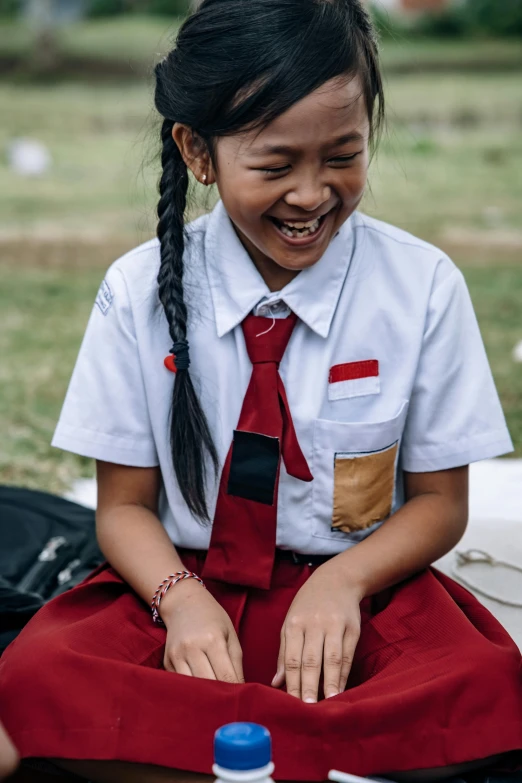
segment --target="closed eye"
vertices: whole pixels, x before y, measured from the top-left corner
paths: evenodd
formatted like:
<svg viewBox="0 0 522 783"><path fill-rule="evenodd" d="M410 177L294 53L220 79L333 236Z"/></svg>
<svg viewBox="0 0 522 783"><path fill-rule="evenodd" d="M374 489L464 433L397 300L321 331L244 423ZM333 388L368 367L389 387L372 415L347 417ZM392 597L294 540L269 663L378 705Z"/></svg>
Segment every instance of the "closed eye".
<svg viewBox="0 0 522 783"><path fill-rule="evenodd" d="M255 170L271 175L280 175L288 171L292 167L288 164L283 166L278 167L264 168L255 169ZM359 152L353 154L345 156L341 156L330 159L328 162L329 163L339 164L348 163L354 160L361 153Z"/></svg>
<svg viewBox="0 0 522 783"><path fill-rule="evenodd" d="M265 173L272 174L280 174L287 170L291 168L289 165L286 165L281 167L263 168L255 169L257 170Z"/></svg>
<svg viewBox="0 0 522 783"><path fill-rule="evenodd" d="M345 156L342 156L330 159L331 160L328 162L341 163L349 162L355 159L360 153L358 152L353 154Z"/></svg>

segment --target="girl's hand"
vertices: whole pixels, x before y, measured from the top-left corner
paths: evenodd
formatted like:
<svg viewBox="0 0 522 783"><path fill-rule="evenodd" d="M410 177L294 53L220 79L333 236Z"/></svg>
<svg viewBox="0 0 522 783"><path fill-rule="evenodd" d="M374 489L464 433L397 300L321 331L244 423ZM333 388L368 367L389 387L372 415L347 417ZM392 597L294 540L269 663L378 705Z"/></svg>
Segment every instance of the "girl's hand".
<svg viewBox="0 0 522 783"><path fill-rule="evenodd" d="M164 666L166 670L186 675L232 683L243 683L242 652L238 638L228 615L210 593L194 580L188 579L173 586L163 599L160 608L161 616L167 628L167 635L164 659Z"/></svg>
<svg viewBox="0 0 522 783"><path fill-rule="evenodd" d="M360 634L360 602L363 596L361 590L350 584L333 558L317 569L297 593L288 611L281 633L281 641L277 669L272 685L279 688L286 680L287 692L307 702L317 702L321 669L324 674L324 692L326 698L336 695L345 689L355 650Z"/></svg>

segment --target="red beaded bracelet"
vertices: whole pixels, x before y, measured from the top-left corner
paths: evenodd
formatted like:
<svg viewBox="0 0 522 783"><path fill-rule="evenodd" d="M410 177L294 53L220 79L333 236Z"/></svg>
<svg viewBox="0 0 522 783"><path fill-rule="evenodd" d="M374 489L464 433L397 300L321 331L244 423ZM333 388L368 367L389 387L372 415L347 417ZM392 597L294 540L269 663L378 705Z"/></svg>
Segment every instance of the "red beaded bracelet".
<svg viewBox="0 0 522 783"><path fill-rule="evenodd" d="M191 578L196 580L204 587L205 587L204 583L200 577L193 572L187 571L181 571L168 576L159 586L155 593L151 603L151 608L153 620L156 624L164 625L164 624L159 614L159 608L161 600L170 588L173 585L182 580Z"/></svg>

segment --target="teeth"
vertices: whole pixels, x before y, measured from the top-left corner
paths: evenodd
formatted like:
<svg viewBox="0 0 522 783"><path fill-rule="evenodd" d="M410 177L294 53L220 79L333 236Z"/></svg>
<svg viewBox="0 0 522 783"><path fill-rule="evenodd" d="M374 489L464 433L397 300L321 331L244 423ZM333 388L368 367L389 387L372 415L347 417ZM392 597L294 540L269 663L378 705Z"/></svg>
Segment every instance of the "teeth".
<svg viewBox="0 0 522 783"><path fill-rule="evenodd" d="M319 229L320 223L320 218L306 222L297 222L293 223L280 221L279 225L280 231L289 237L294 238L298 237L301 238L314 234Z"/></svg>
<svg viewBox="0 0 522 783"><path fill-rule="evenodd" d="M319 219L315 219L307 222L292 222L284 221L284 225L285 225L292 229L299 229L310 228L319 223Z"/></svg>

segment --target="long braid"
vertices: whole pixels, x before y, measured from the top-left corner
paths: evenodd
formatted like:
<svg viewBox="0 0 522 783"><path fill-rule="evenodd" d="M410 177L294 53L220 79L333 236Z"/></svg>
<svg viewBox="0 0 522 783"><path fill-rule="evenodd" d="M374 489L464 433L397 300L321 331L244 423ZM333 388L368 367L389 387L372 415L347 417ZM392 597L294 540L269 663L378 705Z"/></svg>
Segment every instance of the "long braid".
<svg viewBox="0 0 522 783"><path fill-rule="evenodd" d="M157 209L158 216L157 235L161 245L161 265L158 276L159 298L164 307L169 326L170 335L174 341L186 339L187 308L183 296L184 217L189 178L187 168L172 137L173 121L164 120L161 128L162 152L161 156L162 174L159 186L160 198Z"/></svg>
<svg viewBox="0 0 522 783"><path fill-rule="evenodd" d="M159 186L160 197L157 209L158 218L157 233L161 248L161 263L158 275L159 298L163 306L168 323L170 336L174 344L184 343L187 335L187 309L183 294L184 217L188 185L188 170L172 137L173 121L164 119L161 130L162 148L162 174ZM173 464L181 492L188 507L194 515L208 521L209 515L205 497L205 485L206 473L205 451L209 455L216 472L218 468L218 458L206 418L194 389L187 362L187 368L177 370L174 386L171 417L171 446L173 454L177 456Z"/></svg>

